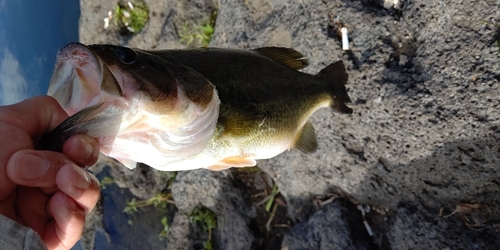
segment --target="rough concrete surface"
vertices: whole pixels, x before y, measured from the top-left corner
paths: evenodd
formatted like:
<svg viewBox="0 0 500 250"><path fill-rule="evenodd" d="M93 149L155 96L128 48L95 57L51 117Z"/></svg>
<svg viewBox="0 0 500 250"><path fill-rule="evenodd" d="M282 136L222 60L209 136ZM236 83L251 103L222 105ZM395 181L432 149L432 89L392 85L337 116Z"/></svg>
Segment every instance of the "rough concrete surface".
<svg viewBox="0 0 500 250"><path fill-rule="evenodd" d="M373 208L365 216L373 231L371 247L383 249L500 249L500 243L500 114L498 110L500 106L500 0L431 1L419 0L400 1L396 9L383 1L319 0L245 0L145 1L150 7L150 20L142 32L132 37L120 37L113 26L104 31L102 20L118 1L102 1L81 0L80 41L87 44L110 43L147 49L185 48L179 40L178 30L186 20L196 22L210 15L214 8L219 8L215 30L210 46L229 48L253 48L265 46L280 46L291 47L303 53L309 60L310 65L304 72L316 73L333 61L343 60L349 75L349 93L354 111L353 115L340 115L328 109L320 109L311 118L317 133L319 149L310 155L291 150L271 159L258 162L258 167L273 177L286 202L288 214L296 224L284 238L283 249L326 249L321 245L332 240L320 235L312 245L302 233L322 232L321 227L353 225L339 214L342 208L329 204L318 210L318 197L341 196L348 198L353 204L366 204ZM187 214L199 203L217 213L218 223L215 238L217 249L249 249L258 247L249 222L255 214L254 205L243 198L231 179L230 171L214 172L195 170L178 174L172 186L172 193L179 211L175 214L167 243L169 249L191 249ZM162 174L147 168L132 172L122 167L112 167L111 175L138 197L147 198L166 187ZM350 50L344 52L336 34L340 22L349 30ZM351 231L346 231L339 242L350 242L352 247L367 241L357 242ZM359 210L349 210L352 216L360 216ZM99 173L103 163L93 170ZM324 230L335 232L340 230L328 228Z"/></svg>
<svg viewBox="0 0 500 250"><path fill-rule="evenodd" d="M308 221L296 225L285 237L282 244L282 249L286 250L311 249L317 249L326 250L335 249L356 250L377 249L377 248L363 225L361 214L352 211L356 211L356 207L347 201L342 199L338 199L327 205L310 217ZM350 233L349 237L346 237L346 232Z"/></svg>

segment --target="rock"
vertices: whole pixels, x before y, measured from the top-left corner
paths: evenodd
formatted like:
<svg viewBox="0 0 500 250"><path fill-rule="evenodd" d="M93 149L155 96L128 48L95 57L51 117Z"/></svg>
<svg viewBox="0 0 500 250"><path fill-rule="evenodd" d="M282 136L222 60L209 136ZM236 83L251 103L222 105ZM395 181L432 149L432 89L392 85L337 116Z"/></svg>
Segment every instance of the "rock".
<svg viewBox="0 0 500 250"><path fill-rule="evenodd" d="M170 228L167 245L167 250L183 250L192 249L192 245L189 237L190 231L189 220L188 216L183 213L176 213L176 214Z"/></svg>
<svg viewBox="0 0 500 250"><path fill-rule="evenodd" d="M363 224L363 219L360 213L353 204L344 199L337 199L316 212L305 222L297 224L285 237L282 244L282 250L317 249L322 249L326 250L333 249L378 249L371 238L368 234Z"/></svg>
<svg viewBox="0 0 500 250"><path fill-rule="evenodd" d="M103 19L108 16L110 10L114 16L115 6L118 4L119 0L104 1L82 0L80 2L81 9L80 26L80 42L87 44L106 43L115 44L146 49L163 49L184 48L185 46L180 41L180 37L178 33L186 22L191 22L194 24L200 25L204 18L209 17L213 10L216 9L216 2L212 0L177 1L173 0L162 1L154 0L143 0L149 6L150 14L150 18L143 29L137 34L133 36L120 36L116 25L110 25L108 29L104 29L104 24Z"/></svg>
<svg viewBox="0 0 500 250"><path fill-rule="evenodd" d="M294 151L286 152L272 159L258 162L260 167L276 178L279 188L287 201L289 214L299 222L304 221L314 212L313 198L336 189L342 190L358 202L370 204L398 212L398 204L404 200L419 203L425 200L427 212L417 210L403 219L410 222L384 229L401 236L390 235L388 246L405 249L419 245L403 239L402 231L412 232L411 222L424 221L435 233L409 236L418 238L418 242L426 241L430 248L439 248L451 242L445 239L463 238L455 244L465 247L469 241L486 248L490 239L479 240L468 236L472 228L452 233L446 229L456 225L447 219L435 225L440 208L453 209L460 201L483 202L500 206L493 193L498 190L499 132L498 94L498 73L500 69L498 48L494 43L495 27L480 21L484 17L495 17L494 2L450 1L442 4L419 1L404 1L399 16L383 8L358 1L303 1L297 4L286 1L274 1L260 11L243 2L222 1L213 46L230 47L256 47L270 45L276 30L288 30L291 35L291 45L309 58L310 65L305 72L315 73L333 60L343 59L349 69L349 94L353 102L354 115L348 116L338 115L326 109L318 111L311 119L318 135L319 149L315 153L307 155ZM332 17L338 17L349 29L352 51L343 52L339 41L328 38L326 29ZM385 64L398 49L405 58L399 58L394 66ZM403 224L409 227L404 231L399 226ZM397 212L390 215L397 217L403 215ZM381 236L386 232L375 232Z"/></svg>
<svg viewBox="0 0 500 250"><path fill-rule="evenodd" d="M442 218L436 218L435 210L431 207L427 207L425 203L402 200L392 212L385 224L388 230L381 235L393 249L497 249L500 243L500 239L497 232L493 230L475 230L466 226L461 219L456 217Z"/></svg>
<svg viewBox="0 0 500 250"><path fill-rule="evenodd" d="M383 3L392 1L325 1L305 0L301 1L271 0L239 1L221 0L216 4L211 1L146 1L152 10L151 19L143 31L133 37L119 38L113 30L102 30L102 20L118 1L97 1L81 0L82 16L80 23L81 43L111 43L148 49L182 48L177 31L186 20L203 18L217 5L219 12L211 46L230 48L252 48L264 46L291 46L309 58L310 65L304 72L315 74L332 62L343 59L349 75L349 93L354 111L350 116L337 114L327 109L318 110L311 118L318 136L319 149L311 155L291 150L269 160L258 161L258 166L274 178L285 200L288 213L298 224L289 235L303 230L308 233L321 231L311 222L326 214L338 215L345 211L335 204L317 213L313 201L317 196L337 192L344 193L352 202L367 204L385 213L370 214L374 242L382 249L443 249L447 247L469 249L486 249L498 244L494 222L483 228L483 232L476 232L456 216L444 218L439 216L440 210L450 214L458 203L483 203L497 209L500 205L497 197L499 186L500 138L499 87L500 76L499 49L497 44L498 28L492 22L498 15L495 1L401 1L399 10L383 8ZM172 189L179 211L173 225L179 233L170 235L168 244L191 246L181 235L186 235L186 215L199 203L217 213L219 225L215 236L219 249L243 249L252 247L252 231L247 225L254 212L231 182L228 171L216 172L197 170L179 173ZM133 172L125 170L116 172L122 186L130 186L133 193L145 197L165 186L159 173L144 168ZM336 19L340 20L349 31L351 51L342 51L340 41L328 34ZM307 240L295 241L289 236L284 241L289 249L299 248ZM319 243L331 244L330 238L318 237ZM324 224L335 222L324 216ZM353 241L346 236L337 242Z"/></svg>
<svg viewBox="0 0 500 250"><path fill-rule="evenodd" d="M249 218L254 216L255 212L253 207L248 205L244 200L240 192L231 185L227 171L215 172L207 170L194 170L192 171L179 172L172 186L172 194L176 200L176 205L180 212L187 214L191 213L195 207L201 205L213 211L217 216L217 231L215 236L217 241L218 249L250 249L253 242L253 237L248 227L249 222Z"/></svg>
<svg viewBox="0 0 500 250"><path fill-rule="evenodd" d="M132 195L128 189L121 189L114 183L105 186L101 193L101 200L102 218L103 224L101 229L97 229L95 233L95 249L157 249L166 247L166 240L160 238L160 234L163 229L161 221L162 217L167 217L167 221L172 221L175 210L171 208L162 213L152 206L137 208L139 212L131 213L125 213L123 209L127 206L127 202L136 197ZM96 176L101 180L105 176L110 176L109 168L106 168Z"/></svg>

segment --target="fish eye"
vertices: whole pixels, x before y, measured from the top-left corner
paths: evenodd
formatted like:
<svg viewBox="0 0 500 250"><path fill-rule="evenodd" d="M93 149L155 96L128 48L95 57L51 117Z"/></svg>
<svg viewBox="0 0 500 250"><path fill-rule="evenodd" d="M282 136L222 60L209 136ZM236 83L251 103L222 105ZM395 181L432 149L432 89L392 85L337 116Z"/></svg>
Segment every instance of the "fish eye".
<svg viewBox="0 0 500 250"><path fill-rule="evenodd" d="M135 51L129 48L116 48L118 49L113 49L113 52L115 55L122 63L127 64L131 64L135 62L137 58L137 55Z"/></svg>

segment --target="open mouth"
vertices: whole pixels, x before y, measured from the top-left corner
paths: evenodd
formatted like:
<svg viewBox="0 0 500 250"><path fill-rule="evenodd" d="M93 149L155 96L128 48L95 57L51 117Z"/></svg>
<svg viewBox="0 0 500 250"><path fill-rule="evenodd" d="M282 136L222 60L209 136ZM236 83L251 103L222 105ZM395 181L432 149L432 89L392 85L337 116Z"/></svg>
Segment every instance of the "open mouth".
<svg viewBox="0 0 500 250"><path fill-rule="evenodd" d="M71 43L62 48L58 52L54 72L52 76L47 94L54 97L61 105L68 114L72 115L85 108L102 102L102 91L115 95L122 96L122 91L117 81L106 65L86 46L79 43Z"/></svg>

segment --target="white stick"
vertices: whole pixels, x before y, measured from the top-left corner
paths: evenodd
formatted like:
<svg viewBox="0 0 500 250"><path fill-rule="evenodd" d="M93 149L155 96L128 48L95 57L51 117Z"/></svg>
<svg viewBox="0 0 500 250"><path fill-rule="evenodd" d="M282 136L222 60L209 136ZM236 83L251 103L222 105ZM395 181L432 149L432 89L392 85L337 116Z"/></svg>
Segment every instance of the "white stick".
<svg viewBox="0 0 500 250"><path fill-rule="evenodd" d="M342 49L345 50L349 50L348 32L348 31L346 27L342 27L341 29L342 39Z"/></svg>
<svg viewBox="0 0 500 250"><path fill-rule="evenodd" d="M370 226L366 220L363 220L363 223L369 235L369 236L373 236L373 232Z"/></svg>

